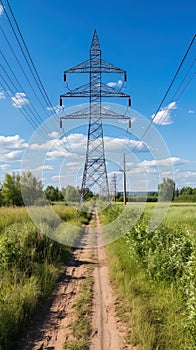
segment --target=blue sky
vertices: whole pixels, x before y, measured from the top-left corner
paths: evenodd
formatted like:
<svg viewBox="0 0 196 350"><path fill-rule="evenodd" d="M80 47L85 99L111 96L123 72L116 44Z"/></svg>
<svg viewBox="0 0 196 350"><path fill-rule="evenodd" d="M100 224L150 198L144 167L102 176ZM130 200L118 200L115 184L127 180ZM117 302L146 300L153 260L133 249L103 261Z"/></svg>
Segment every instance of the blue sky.
<svg viewBox="0 0 196 350"><path fill-rule="evenodd" d="M127 71L128 80L124 91L132 96L132 108L145 118L140 118L141 126L134 113L130 112L132 119L132 134L127 135L125 127L117 123L116 127L110 125L105 127L106 145L106 157L108 161L108 171L110 181L114 171L119 173L119 191L122 183L120 170L122 153L126 152L128 173L130 177L129 190L155 190L162 177L173 176L178 187L189 186L196 187L195 127L196 123L196 83L195 74L196 39L173 87L164 103L162 111L156 117L145 139L146 143L151 151L138 150L137 154L132 154L131 147L150 121L164 95L189 44L195 33L195 23L196 5L194 0L154 1L78 1L46 0L39 1L9 0L40 77L54 107L59 104L59 95L66 91L63 81L63 71L87 59L89 55L89 48L94 29L96 28L100 42L104 59ZM1 120L0 143L0 181L2 181L6 172L20 169L23 153L31 142L34 146L36 137L29 141L34 130L19 112L27 105L34 105L44 121L46 120L48 111L41 108L0 31L1 50L15 73L23 88L17 86L8 98L6 89L0 88L0 112ZM44 169L38 161L38 175L43 176L45 184L51 183L65 186L69 183L80 185L82 168L84 162L86 138L85 127L69 122L67 129L72 143L70 147L75 148L74 159L64 153L49 160L47 155ZM39 97L37 88L22 56L4 13L0 10L0 24L10 41L11 45ZM48 147L55 141L59 130L55 120L49 127L50 135L44 140L39 140L40 147L31 146L31 149L51 151ZM70 86L74 87L83 83L82 78L70 76L68 80ZM161 147L163 138L169 152L157 152L153 137L158 141L157 149ZM107 77L107 82L116 83L123 78L119 76ZM83 144L83 153L78 155L78 162L76 147ZM65 108L82 101L67 101ZM176 92L192 64L190 71L176 95ZM36 164L28 164L26 168L36 169ZM8 69L1 55L0 57L3 67ZM127 151L127 137L131 145ZM69 174L65 171L67 167L72 170ZM44 174L39 173L40 169L45 170ZM5 73L1 68L1 74L5 77ZM170 171L174 165L173 175ZM109 101L117 103L120 101ZM74 175L77 180L73 180Z"/></svg>

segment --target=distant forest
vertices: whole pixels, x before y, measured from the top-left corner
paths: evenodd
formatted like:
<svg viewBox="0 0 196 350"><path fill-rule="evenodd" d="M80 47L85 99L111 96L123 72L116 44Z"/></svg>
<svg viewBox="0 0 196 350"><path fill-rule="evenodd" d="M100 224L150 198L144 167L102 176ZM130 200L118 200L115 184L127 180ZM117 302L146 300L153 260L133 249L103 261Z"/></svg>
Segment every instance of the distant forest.
<svg viewBox="0 0 196 350"><path fill-rule="evenodd" d="M80 189L69 185L65 188L60 189L49 184L45 189L42 181L38 179L29 171L27 171L20 175L14 173L5 175L5 180L0 186L0 206L23 206L25 201L25 205L45 205L47 201L52 204L56 202L62 202L66 204L74 202L79 202L80 198ZM127 192L126 197L128 202L151 202L164 201L187 202L196 202L196 188L194 188L187 186L180 189L176 188L175 182L170 178L166 178L158 186L158 190L153 192L143 193L145 192ZM123 202L123 192L117 192L116 194L112 193L111 198L112 201ZM84 200L89 200L97 198L99 196L93 194L93 192L88 189ZM21 186L23 189L23 196L21 193Z"/></svg>

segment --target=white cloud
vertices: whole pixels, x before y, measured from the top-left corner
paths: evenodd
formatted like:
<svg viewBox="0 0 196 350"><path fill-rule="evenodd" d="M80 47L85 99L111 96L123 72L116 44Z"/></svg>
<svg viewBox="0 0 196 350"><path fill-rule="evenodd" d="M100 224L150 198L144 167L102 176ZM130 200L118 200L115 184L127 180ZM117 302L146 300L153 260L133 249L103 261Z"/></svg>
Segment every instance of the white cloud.
<svg viewBox="0 0 196 350"><path fill-rule="evenodd" d="M44 166L40 166L34 169L31 170L35 171L49 171L54 170L53 166L47 165L42 165Z"/></svg>
<svg viewBox="0 0 196 350"><path fill-rule="evenodd" d="M55 106L45 108L49 111L50 111L54 113L58 113L62 111L62 107L64 106L60 107L59 105Z"/></svg>
<svg viewBox="0 0 196 350"><path fill-rule="evenodd" d="M178 177L180 178L184 177L182 178L189 179L195 179L196 181L196 171L185 171L187 172L182 172L178 174Z"/></svg>
<svg viewBox="0 0 196 350"><path fill-rule="evenodd" d="M7 162L20 162L22 157L23 152L27 146L24 139L23 139L18 135L6 136L0 135L0 162L1 162L5 163L0 166L2 170L7 168L11 166L4 164Z"/></svg>
<svg viewBox="0 0 196 350"><path fill-rule="evenodd" d="M0 168L1 170L5 170L11 167L11 165L6 163L2 164L1 163Z"/></svg>
<svg viewBox="0 0 196 350"><path fill-rule="evenodd" d="M4 92L0 92L0 99L5 99L5 95Z"/></svg>
<svg viewBox="0 0 196 350"><path fill-rule="evenodd" d="M80 160L84 158L86 152L87 140L87 135L82 134L78 133L74 133L67 136L62 139L52 139L44 143L36 144L32 144L28 146L32 151L35 150L41 151L47 150L47 160L52 160L65 157L68 158ZM119 147L124 148L124 147L130 150L130 151L134 149L134 151L139 152L144 152L148 151L147 144L142 141L130 140L122 138L116 138L105 136L104 139L104 143L106 151L107 152L119 153ZM57 135L56 133L52 133L48 136L52 136L56 137Z"/></svg>
<svg viewBox="0 0 196 350"><path fill-rule="evenodd" d="M12 104L15 108L19 108L19 109L23 107L25 105L30 103L30 102L27 98L25 93L21 92L17 92L14 97L11 97L11 98L13 102L13 104Z"/></svg>
<svg viewBox="0 0 196 350"><path fill-rule="evenodd" d="M54 147L56 140L52 139L53 140L47 141L44 143L37 144L39 143L31 144L27 147L32 150L49 150L53 147Z"/></svg>
<svg viewBox="0 0 196 350"><path fill-rule="evenodd" d="M23 152L22 150L18 150L16 151L12 151L4 154L0 154L0 161L4 162L15 161L21 161L21 159L18 159L22 152Z"/></svg>
<svg viewBox="0 0 196 350"><path fill-rule="evenodd" d="M69 162L68 161L67 166L77 168L82 166L80 165L84 165L78 162Z"/></svg>
<svg viewBox="0 0 196 350"><path fill-rule="evenodd" d="M2 5L0 5L0 16L3 14L4 10Z"/></svg>
<svg viewBox="0 0 196 350"><path fill-rule="evenodd" d="M56 176L52 176L53 181L54 180L58 180L65 179L68 177L64 175L54 175Z"/></svg>
<svg viewBox="0 0 196 350"><path fill-rule="evenodd" d="M87 136L82 134L71 134L64 138L63 137L62 143L63 147L66 147L67 144L69 148L70 146L70 150L76 150L79 154L81 151L82 150L86 150L86 148Z"/></svg>
<svg viewBox="0 0 196 350"><path fill-rule="evenodd" d="M46 143L34 144L29 145L29 148L33 150L47 150L50 152L56 151L65 152L65 151L68 153L74 151L72 150L77 150L78 153L80 153L82 149L86 150L86 146L87 138L85 135L81 134L71 134L61 139L56 139L57 133L56 132L49 134L50 138L51 136L55 137L55 138L45 142Z"/></svg>
<svg viewBox="0 0 196 350"><path fill-rule="evenodd" d="M107 86L112 87L117 87L121 88L123 84L123 81L122 80L118 80L118 82L109 82L108 81Z"/></svg>
<svg viewBox="0 0 196 350"><path fill-rule="evenodd" d="M57 139L59 138L59 133L55 131L54 131L51 133L47 135L52 138Z"/></svg>
<svg viewBox="0 0 196 350"><path fill-rule="evenodd" d="M169 105L159 111L156 115L156 117L154 113L151 117L153 119L153 123L160 125L168 125L173 123L172 118L171 112L177 108L176 106L176 102L171 102Z"/></svg>
<svg viewBox="0 0 196 350"><path fill-rule="evenodd" d="M153 167L155 166L160 167L164 167L173 166L179 164L184 164L189 162L189 161L176 157L169 157L171 158L167 158L158 160L152 160L148 161L144 160L144 161L140 163L140 166L149 167Z"/></svg>
<svg viewBox="0 0 196 350"><path fill-rule="evenodd" d="M189 163L189 161L176 157L171 157L163 159L144 161L136 163L132 162L127 162L127 175L131 177L131 183L134 182L135 186L138 187L140 182L144 181L150 190L155 189L160 181L160 177L162 178L167 177L171 178L175 177L175 180L179 179L182 184L188 179L190 180L192 176L196 176L196 173L186 172L185 173L179 169L174 169L173 171L173 166Z"/></svg>
<svg viewBox="0 0 196 350"><path fill-rule="evenodd" d="M175 181L177 185L177 187L182 188L180 187L187 186L196 187L196 171L192 170L189 170L185 171L175 172Z"/></svg>
<svg viewBox="0 0 196 350"><path fill-rule="evenodd" d="M28 145L24 142L26 141L19 136L20 135L6 136L0 135L0 148L1 150L12 149L23 149Z"/></svg>
<svg viewBox="0 0 196 350"><path fill-rule="evenodd" d="M191 114L195 114L195 111L193 110L188 110L188 113Z"/></svg>
<svg viewBox="0 0 196 350"><path fill-rule="evenodd" d="M58 158L69 158L73 157L73 156L73 154L68 152L69 151L63 150L52 150L48 152L47 155L47 160L54 160ZM74 155L75 156L76 156L78 155Z"/></svg>
<svg viewBox="0 0 196 350"><path fill-rule="evenodd" d="M130 151L134 149L135 152L143 152L148 150L145 142L141 141L132 140L119 138L115 138L107 137L107 135L104 139L104 143L106 151L107 152L119 152L119 146L124 147L128 149L130 149Z"/></svg>
<svg viewBox="0 0 196 350"><path fill-rule="evenodd" d="M84 154L86 150L86 144L87 138L85 135L81 134L71 134L61 139L54 138L54 139L49 140L44 143L38 143L32 144L28 146L30 150L35 151L46 151L46 155L48 160L53 160L61 158L68 157L77 159L83 157L81 154ZM56 137L58 133L54 132L49 135L51 137Z"/></svg>
<svg viewBox="0 0 196 350"><path fill-rule="evenodd" d="M47 173L46 180L48 184L60 181L64 187L68 184L77 185L81 186L81 179L85 158L87 139L87 135L80 133L74 133L67 136L60 140L56 138L58 133L53 132L49 135L52 139L46 139L45 143L28 145L23 138L18 135L4 136L0 134L0 173L3 174L7 171L19 171L20 166L20 162L23 156L23 151L27 148L30 152L32 149L32 160L35 155L36 162L31 161L31 166L28 164L30 169L37 174L44 172L44 176ZM153 160L144 160L137 163L132 162L127 162L127 174L134 189L139 187L144 182L151 189L156 189L160 179L159 174L163 177L173 177L175 174L175 180L178 186L181 187L192 181L196 183L196 171L189 170L191 162L179 157L168 157L168 158ZM124 138L105 136L104 139L105 145L106 157L110 157L114 162L121 157L122 152L132 151L134 147L136 151L143 152L147 150L147 144L136 140L131 140ZM39 162L39 154L45 153L45 159L49 161L43 164ZM107 165L108 172L108 176L110 176L111 165L109 161ZM174 171L172 170L172 166L175 166ZM27 163L31 160L31 156L28 160ZM11 166L15 163L15 167ZM187 169L186 171L180 168ZM60 175L56 175L60 172Z"/></svg>

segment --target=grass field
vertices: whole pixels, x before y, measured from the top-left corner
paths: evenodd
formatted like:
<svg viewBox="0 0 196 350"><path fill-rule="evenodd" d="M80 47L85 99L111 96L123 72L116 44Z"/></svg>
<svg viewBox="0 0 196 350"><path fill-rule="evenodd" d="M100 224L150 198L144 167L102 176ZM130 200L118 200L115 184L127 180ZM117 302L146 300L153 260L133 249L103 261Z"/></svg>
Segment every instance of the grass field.
<svg viewBox="0 0 196 350"><path fill-rule="evenodd" d="M49 238L40 231L32 222L24 208L0 208L0 350L8 350L14 348L14 342L24 325L29 321L31 316L38 306L42 299L50 294L63 270L63 267L71 253L71 248L60 244ZM78 216L77 210L66 206L54 206L53 208L62 220L76 225L80 227L85 223L87 223L90 217L87 210ZM50 225L50 217L48 221Z"/></svg>
<svg viewBox="0 0 196 350"><path fill-rule="evenodd" d="M196 247L196 204L173 204L159 227L153 231L148 231L147 226L148 220L152 215L154 204L148 203L139 221L132 228L128 229L129 221L125 225L126 235L108 246L107 251L111 278L117 291L119 298L117 309L118 313L128 324L130 330L126 340L136 345L139 350L191 350L196 349ZM111 212L106 211L102 218L107 223L115 218L115 206ZM129 208L131 218L134 214L134 208L132 203ZM120 231L116 225L112 228ZM107 235L107 228L105 234Z"/></svg>
<svg viewBox="0 0 196 350"><path fill-rule="evenodd" d="M170 207L160 226L153 231L149 231L148 224L156 204L147 203L143 212L143 203L129 203L127 211L123 213L121 204L117 204L110 208L101 211L101 219L103 223L108 224L121 214L120 219L115 221L115 226L106 226L105 236L117 237L124 236L107 246L108 259L111 279L116 289L118 296L117 311L119 315L129 326L127 341L136 345L137 350L192 350L196 348L196 234L196 204L173 203ZM31 317L31 316L45 296L49 295L62 271L63 266L71 254L71 248L53 241L42 233L32 222L24 208L0 208L0 350L6 350L13 349L15 340L18 334ZM60 205L54 206L54 210L63 221L70 223L79 228L90 220L89 210L84 210L79 216L76 209ZM160 207L156 210L161 212L165 208ZM46 225L51 226L50 217ZM77 235L71 238L78 239Z"/></svg>

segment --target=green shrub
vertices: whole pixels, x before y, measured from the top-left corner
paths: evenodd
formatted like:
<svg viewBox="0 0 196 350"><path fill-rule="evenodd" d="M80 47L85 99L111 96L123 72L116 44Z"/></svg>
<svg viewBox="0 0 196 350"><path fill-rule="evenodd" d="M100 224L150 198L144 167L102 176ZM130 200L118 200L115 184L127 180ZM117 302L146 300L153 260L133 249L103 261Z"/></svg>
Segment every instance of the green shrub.
<svg viewBox="0 0 196 350"><path fill-rule="evenodd" d="M196 207L192 205L188 206L174 204L170 209L162 224L153 231L147 231L148 223L152 215L154 206L149 203L139 221L132 228L133 212L133 207L129 206L129 214L121 215L121 221L127 233L124 237L110 245L107 249L109 255L110 273L118 291L121 302L118 311L121 316L129 325L130 330L127 340L142 350L163 350L167 349L174 350L178 349L191 350L195 348L196 340L196 250L195 227ZM118 237L120 227L117 220L112 227L113 235ZM109 221L111 217L109 213L109 217L103 218L104 223ZM109 235L106 227L105 236Z"/></svg>
<svg viewBox="0 0 196 350"><path fill-rule="evenodd" d="M32 223L24 208L0 208L0 300L0 350L9 350L13 349L15 340L22 327L24 326L40 303L42 299L50 294L63 270L65 263L70 256L71 252L71 248L56 242L45 235ZM78 220L78 210L64 206L54 207L54 208L62 220L75 223L75 225L81 226L83 221L87 221L89 217L89 212L81 213ZM48 217L47 225L51 227L53 224ZM40 211L46 208L37 208Z"/></svg>

